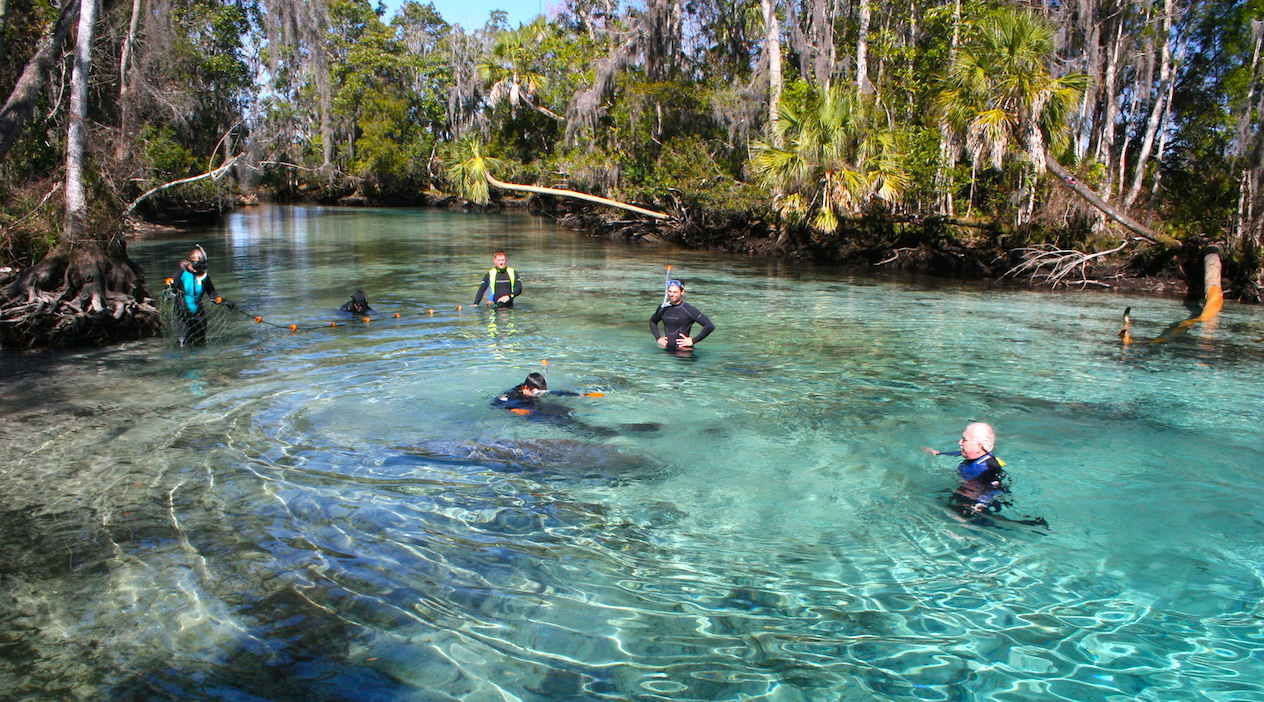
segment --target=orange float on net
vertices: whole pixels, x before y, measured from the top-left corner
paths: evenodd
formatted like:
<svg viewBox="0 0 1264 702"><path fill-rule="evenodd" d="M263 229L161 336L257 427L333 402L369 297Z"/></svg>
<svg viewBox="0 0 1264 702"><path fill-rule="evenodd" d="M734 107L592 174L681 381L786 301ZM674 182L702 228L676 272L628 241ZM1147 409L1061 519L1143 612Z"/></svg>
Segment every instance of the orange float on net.
<svg viewBox="0 0 1264 702"><path fill-rule="evenodd" d="M253 320L257 323L262 323L264 319L260 316L255 316Z"/></svg>
<svg viewBox="0 0 1264 702"><path fill-rule="evenodd" d="M462 304L457 306L457 311L461 311L463 308Z"/></svg>
<svg viewBox="0 0 1264 702"><path fill-rule="evenodd" d="M331 322L330 326L332 327L330 328L336 328L334 327L338 326L337 322Z"/></svg>
<svg viewBox="0 0 1264 702"><path fill-rule="evenodd" d="M427 314L432 315L434 314L434 310L432 308L428 308L427 310Z"/></svg>
<svg viewBox="0 0 1264 702"><path fill-rule="evenodd" d="M174 283L174 279L170 277L169 277L165 279L165 284L169 286L173 284Z"/></svg>
<svg viewBox="0 0 1264 702"><path fill-rule="evenodd" d="M362 321L365 323L369 323L370 321L370 317L366 317L368 316L364 317Z"/></svg>
<svg viewBox="0 0 1264 702"><path fill-rule="evenodd" d="M223 298L217 296L214 300L215 304L222 304L223 302Z"/></svg>
<svg viewBox="0 0 1264 702"><path fill-rule="evenodd" d="M401 317L400 313L396 313L395 312L394 317L397 318L397 319Z"/></svg>
<svg viewBox="0 0 1264 702"><path fill-rule="evenodd" d="M291 324L289 328L291 332L295 332L299 329L298 328L296 324Z"/></svg>

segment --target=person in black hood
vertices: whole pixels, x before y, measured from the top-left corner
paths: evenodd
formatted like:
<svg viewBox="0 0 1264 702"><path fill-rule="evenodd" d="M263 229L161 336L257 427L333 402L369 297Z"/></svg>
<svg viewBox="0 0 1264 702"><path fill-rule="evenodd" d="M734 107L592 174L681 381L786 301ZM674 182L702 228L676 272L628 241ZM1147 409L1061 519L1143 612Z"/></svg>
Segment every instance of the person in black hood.
<svg viewBox="0 0 1264 702"><path fill-rule="evenodd" d="M359 314L373 310L369 305L367 297L363 291L357 289L351 297L350 301L344 304L340 309L341 311Z"/></svg>

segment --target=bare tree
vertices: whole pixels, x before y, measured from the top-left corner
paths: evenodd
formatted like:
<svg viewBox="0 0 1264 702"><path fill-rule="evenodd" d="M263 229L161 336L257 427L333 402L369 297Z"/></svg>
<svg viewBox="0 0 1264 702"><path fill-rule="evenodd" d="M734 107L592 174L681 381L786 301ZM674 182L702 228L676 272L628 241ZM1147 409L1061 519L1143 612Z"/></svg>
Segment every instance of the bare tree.
<svg viewBox="0 0 1264 702"><path fill-rule="evenodd" d="M782 139L778 123L783 86L780 23L776 10L776 0L760 0L765 32L764 52L768 60L769 83L769 103L768 118L774 146L781 149Z"/></svg>
<svg viewBox="0 0 1264 702"><path fill-rule="evenodd" d="M73 239L81 237L87 205L86 193L83 181L83 171L86 131L88 80L91 64L92 45L99 0L82 0L78 23L76 44L71 81L71 93L68 120L66 164L65 211L63 227L63 236ZM93 299L93 311L99 311L99 300Z"/></svg>
<svg viewBox="0 0 1264 702"><path fill-rule="evenodd" d="M1164 8L1161 21L1161 30L1158 34L1158 46L1160 56L1158 74L1158 87L1153 93L1154 97L1150 109L1144 134L1134 170L1131 184L1123 200L1123 206L1126 211L1135 200L1140 191L1145 171L1164 109L1169 83L1172 79L1170 38L1175 9L1173 0L1164 0Z"/></svg>

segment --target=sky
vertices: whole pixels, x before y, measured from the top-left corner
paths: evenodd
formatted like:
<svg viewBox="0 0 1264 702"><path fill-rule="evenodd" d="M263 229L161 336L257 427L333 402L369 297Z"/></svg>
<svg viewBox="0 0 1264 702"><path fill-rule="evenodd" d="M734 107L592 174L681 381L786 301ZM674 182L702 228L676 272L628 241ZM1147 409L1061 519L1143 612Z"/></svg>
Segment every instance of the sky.
<svg viewBox="0 0 1264 702"><path fill-rule="evenodd" d="M461 25L470 31L483 26L492 10L505 10L508 14L508 26L514 28L530 21L540 14L547 14L551 5L560 5L560 2L547 0L429 0L448 23ZM390 20L404 0L382 0L387 10L383 19ZM417 0L425 5L428 0Z"/></svg>

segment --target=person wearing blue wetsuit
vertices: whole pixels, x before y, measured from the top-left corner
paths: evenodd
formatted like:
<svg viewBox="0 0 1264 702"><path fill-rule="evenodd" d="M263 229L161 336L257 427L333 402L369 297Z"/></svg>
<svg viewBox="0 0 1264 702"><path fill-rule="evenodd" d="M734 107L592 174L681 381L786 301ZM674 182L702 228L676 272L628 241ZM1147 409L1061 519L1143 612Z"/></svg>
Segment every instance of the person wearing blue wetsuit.
<svg viewBox="0 0 1264 702"><path fill-rule="evenodd" d="M188 258L180 263L178 270L172 279L171 288L176 298L173 324L178 344L182 346L189 345L198 345L206 343L207 322L205 309L202 305L202 298L207 294L213 299L218 299L214 285L209 276L207 254L200 245L195 245ZM235 309L235 304L228 301L222 302L231 309Z"/></svg>
<svg viewBox="0 0 1264 702"><path fill-rule="evenodd" d="M683 301L684 285L680 280L669 280L667 286L667 300L655 312L649 321L650 329L660 347L668 350L689 349L707 337L715 328L714 324L702 313L689 304ZM698 336L691 336L692 327L695 322L703 326ZM661 321L664 333L660 335L659 326Z"/></svg>
<svg viewBox="0 0 1264 702"><path fill-rule="evenodd" d="M514 298L521 295L523 291L523 286L514 269L507 266L507 257L504 251L495 251L493 261L495 266L485 274L476 294L474 305L479 305L485 293L488 293L488 304L504 308L512 308Z"/></svg>
<svg viewBox="0 0 1264 702"><path fill-rule="evenodd" d="M1005 463L992 453L995 443L995 430L987 423L975 422L966 427L959 442L960 451L941 451L924 447L923 451L935 455L961 456L963 460L957 467L959 483L949 501L949 506L961 517L987 525L993 525L981 515L997 513L1010 504L1005 498L1009 495L1008 476L1004 469ZM1007 520L1034 526L1048 526L1043 517L1032 520Z"/></svg>

